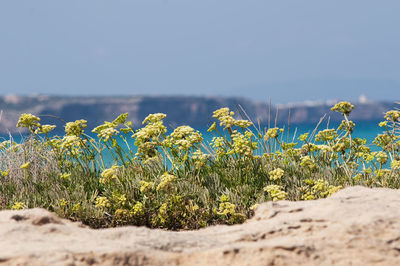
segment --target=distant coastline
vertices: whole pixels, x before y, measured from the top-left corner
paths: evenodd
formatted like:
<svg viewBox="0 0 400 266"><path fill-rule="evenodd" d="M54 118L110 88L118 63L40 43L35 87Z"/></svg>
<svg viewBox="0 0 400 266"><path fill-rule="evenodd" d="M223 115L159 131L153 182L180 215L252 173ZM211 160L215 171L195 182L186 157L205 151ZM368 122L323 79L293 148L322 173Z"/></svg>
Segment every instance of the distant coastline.
<svg viewBox="0 0 400 266"><path fill-rule="evenodd" d="M0 97L0 134L21 132L15 126L21 113L31 113L41 117L43 123L56 124L59 128L63 126L63 121L73 121L79 119L87 119L89 130L106 121L111 121L118 115L122 113L129 113L129 119L136 127L140 126L141 122L148 114L160 112L167 114L166 124L173 127L185 124L195 127L205 127L211 124L211 117L214 110L223 107L228 107L238 114L242 112L240 106L255 123L267 124L287 124L290 120L290 124L316 124L324 116L332 122L339 122L343 118L338 114L330 111L334 101L322 102L310 102L291 104L281 104L277 105L252 101L248 99L235 97L230 98L218 97L170 96L117 96L113 97L87 96L47 96L43 95L29 96L6 95ZM355 121L381 121L386 111L400 108L399 103L387 101L366 101L352 102L355 106L350 118Z"/></svg>

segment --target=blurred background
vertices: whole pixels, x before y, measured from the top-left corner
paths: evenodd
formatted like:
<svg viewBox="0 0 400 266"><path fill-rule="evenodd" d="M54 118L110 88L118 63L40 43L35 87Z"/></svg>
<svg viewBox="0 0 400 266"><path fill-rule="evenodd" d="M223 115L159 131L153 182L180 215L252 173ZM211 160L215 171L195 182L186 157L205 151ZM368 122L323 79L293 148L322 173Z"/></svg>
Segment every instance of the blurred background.
<svg viewBox="0 0 400 266"><path fill-rule="evenodd" d="M201 127L209 125L212 111L225 105L235 109L242 105L253 119L267 123L268 119L278 123L315 124L325 114L338 122L341 118L328 110L337 100L350 100L356 105L352 119L364 123L381 120L384 112L398 106L400 87L400 35L398 29L400 22L400 0L350 0L322 1L318 0L286 1L252 0L203 0L199 1L177 0L120 0L116 1L94 0L55 1L51 0L0 1L0 132L14 132L17 119L22 112L31 112L38 115L53 114L67 121L84 118L90 121L90 127L111 119L122 112L129 112L131 120L138 125L147 114L154 112L167 113L170 125L185 123Z"/></svg>

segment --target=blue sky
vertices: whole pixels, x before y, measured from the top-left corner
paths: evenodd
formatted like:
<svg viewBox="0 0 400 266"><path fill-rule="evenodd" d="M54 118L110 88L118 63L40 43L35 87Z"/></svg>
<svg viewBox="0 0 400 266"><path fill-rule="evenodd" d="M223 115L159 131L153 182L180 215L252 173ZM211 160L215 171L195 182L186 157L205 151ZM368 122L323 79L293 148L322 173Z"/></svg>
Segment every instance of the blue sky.
<svg viewBox="0 0 400 266"><path fill-rule="evenodd" d="M400 93L400 0L334 0L329 1L313 0L199 0L72 0L66 1L44 0L0 0L0 94L16 93L20 94L117 95L157 95L172 94L241 96L263 101L271 97L274 103L310 100L343 99L357 99L362 92L372 99L399 100Z"/></svg>

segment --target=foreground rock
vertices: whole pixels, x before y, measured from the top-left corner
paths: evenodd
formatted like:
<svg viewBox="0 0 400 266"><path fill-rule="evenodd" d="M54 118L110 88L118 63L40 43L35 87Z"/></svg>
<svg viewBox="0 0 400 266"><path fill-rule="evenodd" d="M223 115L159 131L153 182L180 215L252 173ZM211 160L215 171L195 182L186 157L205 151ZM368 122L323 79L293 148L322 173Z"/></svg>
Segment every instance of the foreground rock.
<svg viewBox="0 0 400 266"><path fill-rule="evenodd" d="M371 189L360 187L345 188L328 199L304 202L291 202L285 201L263 204L257 209L255 217L241 225L229 226L216 226L197 231L174 232L133 227L93 230L76 223L61 219L55 215L43 209L34 209L19 211L0 211L0 264L13 265L302 265L400 265L400 191L387 189Z"/></svg>

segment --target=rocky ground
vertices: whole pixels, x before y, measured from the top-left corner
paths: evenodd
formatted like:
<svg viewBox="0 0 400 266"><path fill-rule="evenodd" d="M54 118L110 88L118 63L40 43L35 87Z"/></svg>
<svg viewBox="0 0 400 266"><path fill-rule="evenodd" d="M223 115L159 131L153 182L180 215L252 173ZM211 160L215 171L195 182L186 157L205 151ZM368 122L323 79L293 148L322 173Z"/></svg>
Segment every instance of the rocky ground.
<svg viewBox="0 0 400 266"><path fill-rule="evenodd" d="M242 225L226 226L215 226L196 231L175 232L137 227L126 227L96 230L62 219L44 209L33 209L18 211L0 211L0 265L192 265L400 265L400 191L387 189L371 189L360 187L345 188L328 199L314 201L265 203L258 208L254 217Z"/></svg>

